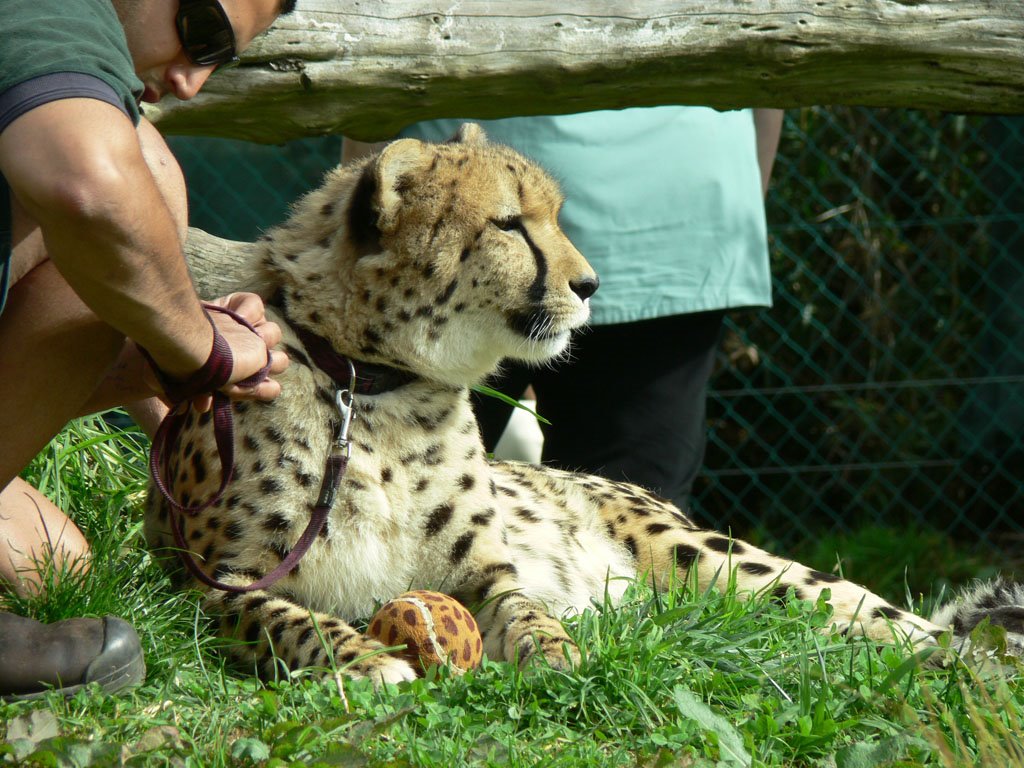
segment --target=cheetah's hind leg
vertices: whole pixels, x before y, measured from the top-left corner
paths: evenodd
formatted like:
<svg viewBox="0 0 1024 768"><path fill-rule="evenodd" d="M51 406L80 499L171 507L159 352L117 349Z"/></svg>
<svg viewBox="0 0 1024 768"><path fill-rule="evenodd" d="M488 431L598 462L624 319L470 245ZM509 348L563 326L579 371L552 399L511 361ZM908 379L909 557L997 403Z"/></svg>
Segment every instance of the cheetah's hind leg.
<svg viewBox="0 0 1024 768"><path fill-rule="evenodd" d="M579 650L559 620L552 616L540 602L524 594L518 581L516 568L509 562L493 562L482 565L453 596L467 605L480 605L475 616L483 638L484 653L491 659L509 661L525 668L542 658L554 669L568 669L578 665L580 658Z"/></svg>
<svg viewBox="0 0 1024 768"><path fill-rule="evenodd" d="M776 557L752 545L697 526L674 505L641 489L621 483L613 483L601 496L601 515L613 536L623 542L634 558L638 574L650 574L655 585L662 588L671 583L684 583L693 576L700 590L715 586L724 587L733 573L739 594L769 592L778 599L785 599L791 588L798 599L816 600L824 589L830 592L829 603L834 610L833 628L844 633L859 635L884 643L909 643L916 648L934 646L943 628L923 618L894 606L865 588L832 574L814 570L796 562Z"/></svg>

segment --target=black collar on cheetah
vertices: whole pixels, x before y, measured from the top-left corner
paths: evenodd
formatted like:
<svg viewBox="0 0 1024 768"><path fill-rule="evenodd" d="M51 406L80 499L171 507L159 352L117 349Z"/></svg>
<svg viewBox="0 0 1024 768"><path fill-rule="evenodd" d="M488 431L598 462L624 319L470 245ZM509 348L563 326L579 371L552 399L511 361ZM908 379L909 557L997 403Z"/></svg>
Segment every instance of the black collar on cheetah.
<svg viewBox="0 0 1024 768"><path fill-rule="evenodd" d="M377 395L389 392L419 379L416 374L396 368L354 360L335 351L327 339L311 332L289 320L289 325L299 338L314 365L329 376L337 387L349 387L350 376L354 370L354 384L353 395Z"/></svg>
<svg viewBox="0 0 1024 768"><path fill-rule="evenodd" d="M393 367L356 360L337 352L326 338L318 335L298 324L288 314L282 292L278 291L266 304L279 311L286 319L290 328L296 333L314 365L330 377L339 389L347 388L355 395L379 395L413 382L421 378L412 372Z"/></svg>

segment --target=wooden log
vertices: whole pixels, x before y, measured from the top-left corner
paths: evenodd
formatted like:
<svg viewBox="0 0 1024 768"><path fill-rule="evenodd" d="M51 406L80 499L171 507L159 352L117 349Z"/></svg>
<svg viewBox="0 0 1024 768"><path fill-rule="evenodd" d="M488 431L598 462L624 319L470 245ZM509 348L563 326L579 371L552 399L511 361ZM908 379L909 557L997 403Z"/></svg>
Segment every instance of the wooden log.
<svg viewBox="0 0 1024 768"><path fill-rule="evenodd" d="M201 298L210 299L222 296L235 291L251 288L252 281L250 277L253 270L251 243L230 240L218 237L193 227L189 231L188 237L184 250L197 292Z"/></svg>
<svg viewBox="0 0 1024 768"><path fill-rule="evenodd" d="M216 74L198 96L187 104L168 99L146 111L165 132L228 136L272 143L309 135L342 134L365 140L382 140L416 120L445 116L484 118L664 104L701 104L723 109L748 106L789 107L829 104L913 107L963 112L1024 113L1024 1L1016 0L579 0L560 3L543 0L358 0L299 0L299 7L248 49L241 67Z"/></svg>

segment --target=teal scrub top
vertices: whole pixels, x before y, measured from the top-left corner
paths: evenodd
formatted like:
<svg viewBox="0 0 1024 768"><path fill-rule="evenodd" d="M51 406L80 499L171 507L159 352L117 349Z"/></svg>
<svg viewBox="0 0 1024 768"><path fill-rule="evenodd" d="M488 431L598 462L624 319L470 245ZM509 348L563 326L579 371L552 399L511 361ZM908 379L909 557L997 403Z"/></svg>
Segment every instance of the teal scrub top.
<svg viewBox="0 0 1024 768"><path fill-rule="evenodd" d="M573 115L525 117L480 122L491 141L509 145L540 164L560 182L566 199L560 220L565 232L598 273L602 284L591 301L593 324L614 324L710 310L771 305L771 288L765 219L752 111L718 112L708 108L671 106L582 113ZM419 123L404 130L401 135L439 142L450 138L463 120L449 119Z"/></svg>

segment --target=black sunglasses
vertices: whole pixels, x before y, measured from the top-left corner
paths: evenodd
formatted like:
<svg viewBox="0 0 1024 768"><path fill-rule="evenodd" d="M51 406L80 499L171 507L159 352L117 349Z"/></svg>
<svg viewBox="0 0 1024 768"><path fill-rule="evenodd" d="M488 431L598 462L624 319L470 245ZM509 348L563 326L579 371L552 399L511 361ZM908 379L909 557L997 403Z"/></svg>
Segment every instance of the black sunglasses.
<svg viewBox="0 0 1024 768"><path fill-rule="evenodd" d="M236 40L229 18L218 0L179 0L179 9L176 16L176 27L184 51L188 59L197 66L212 66L222 67L236 65L239 60L236 49Z"/></svg>

